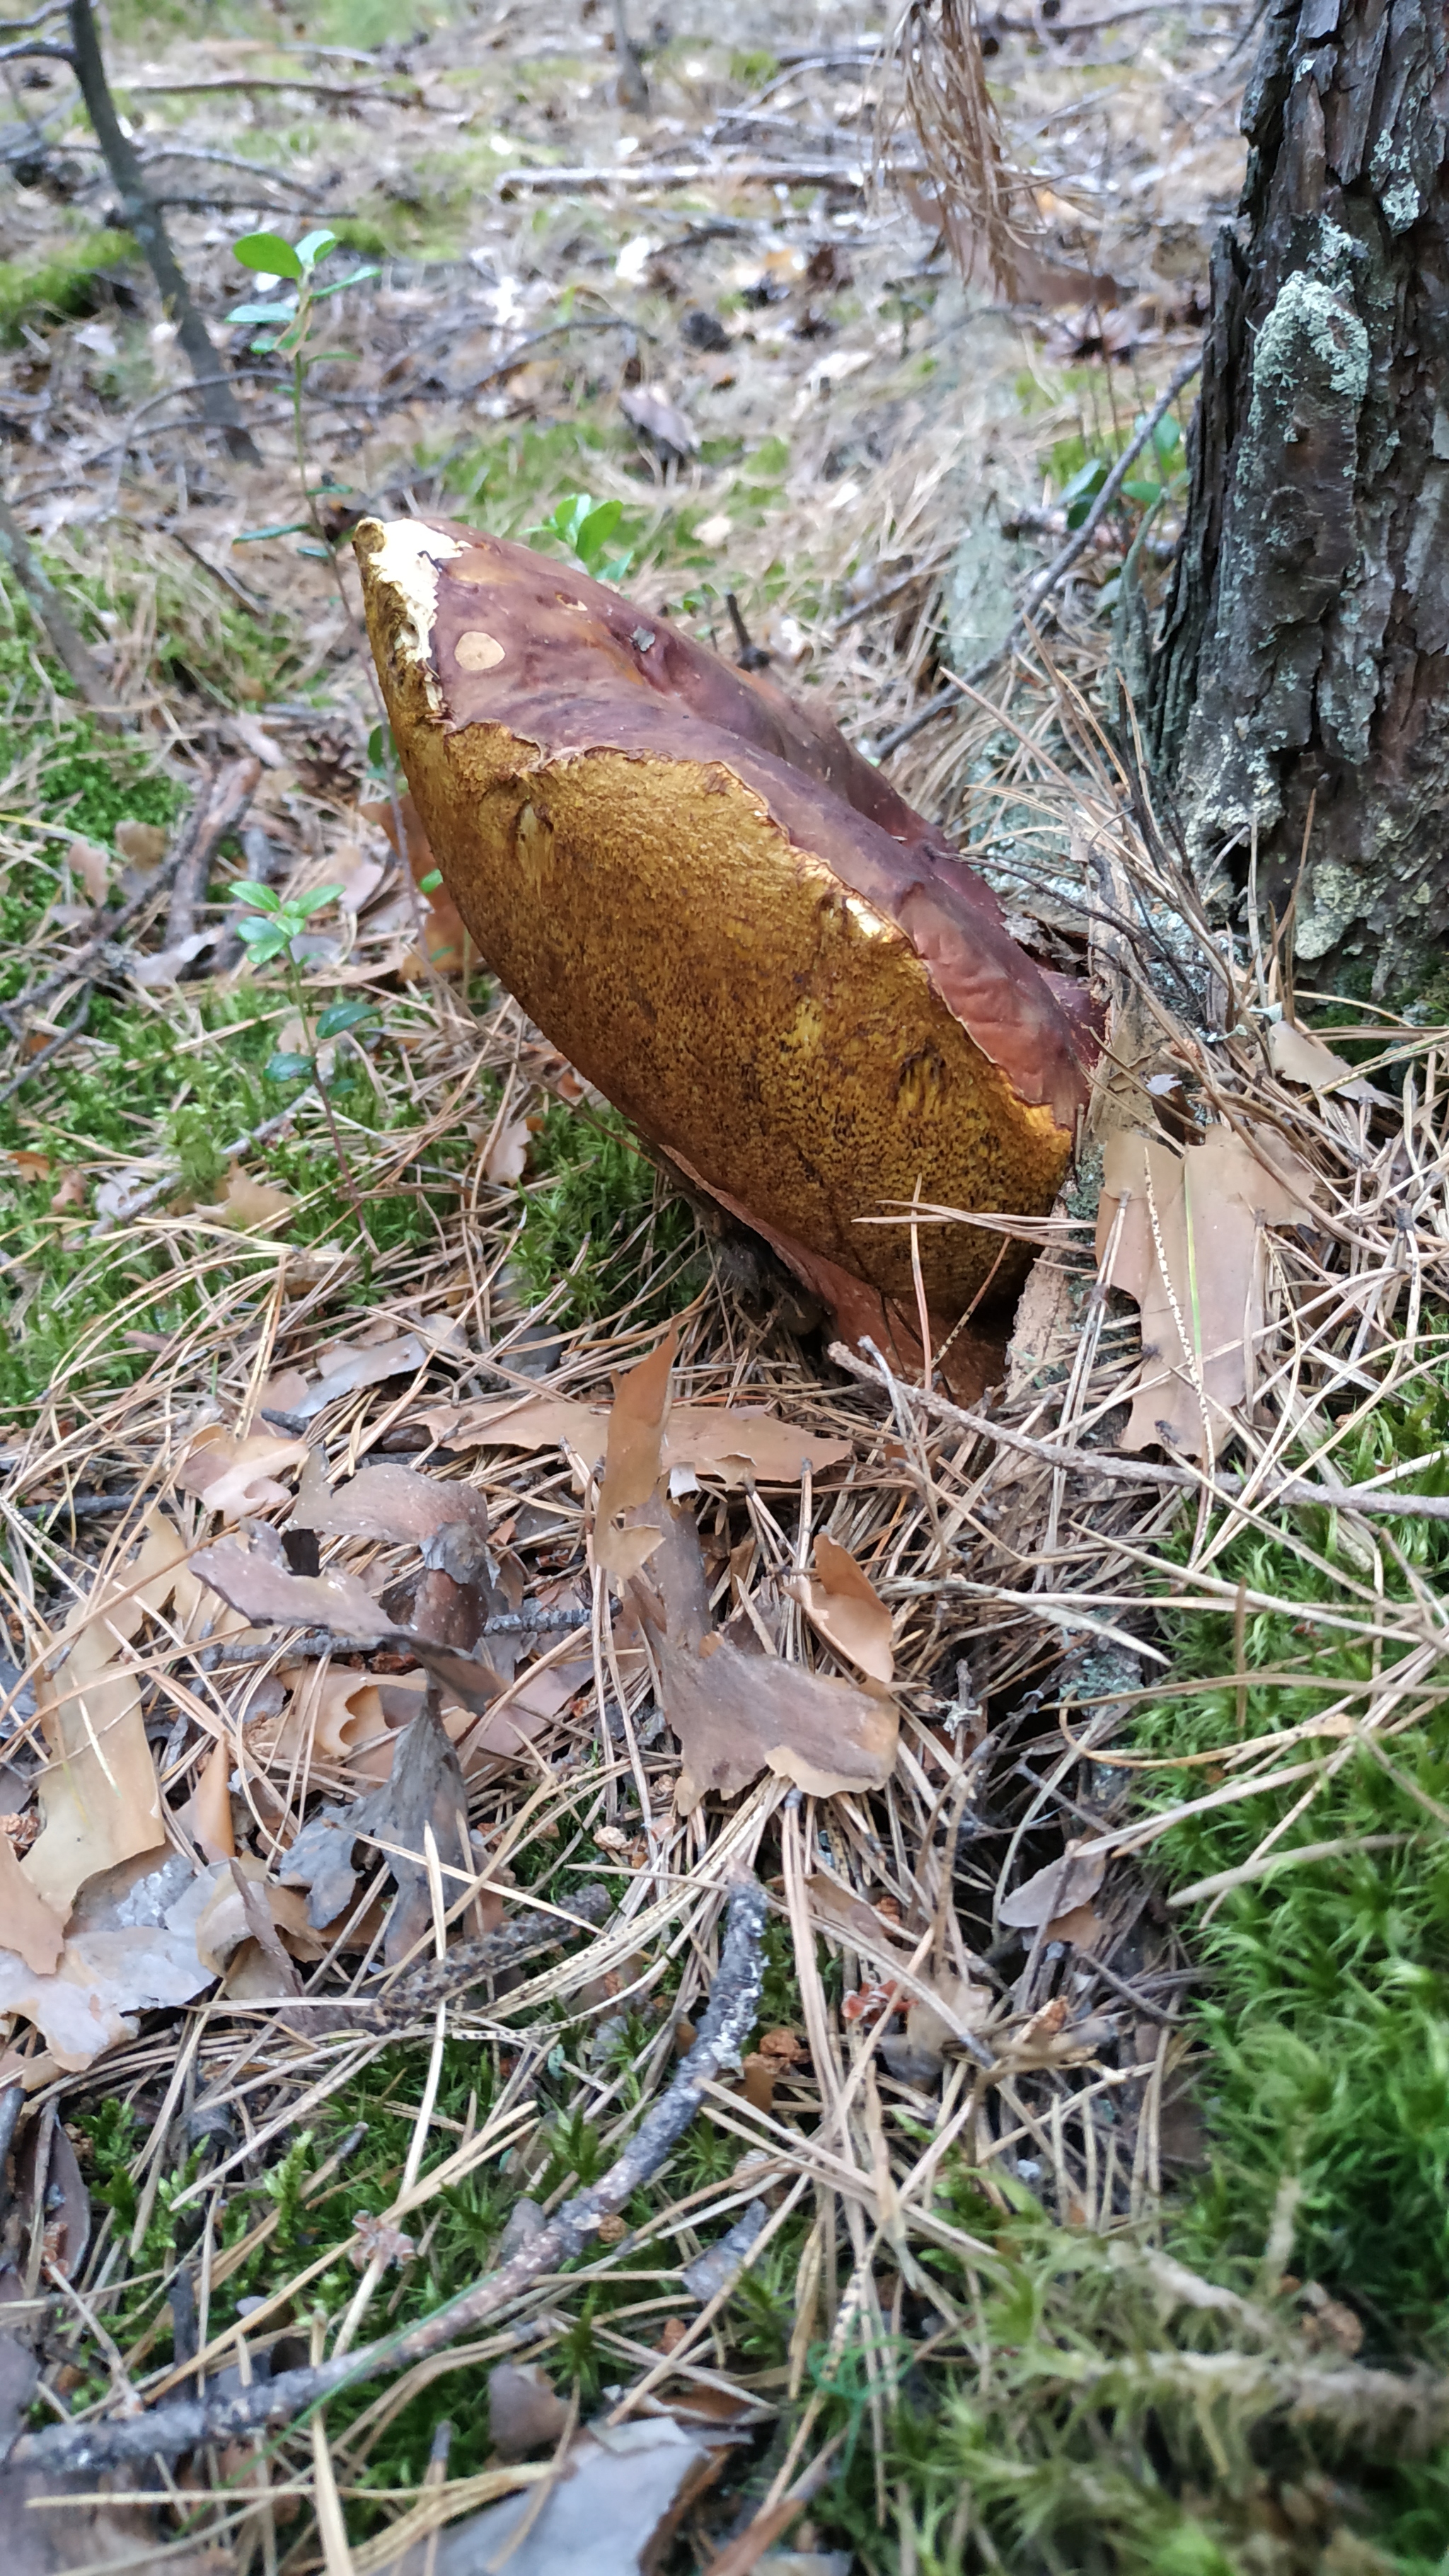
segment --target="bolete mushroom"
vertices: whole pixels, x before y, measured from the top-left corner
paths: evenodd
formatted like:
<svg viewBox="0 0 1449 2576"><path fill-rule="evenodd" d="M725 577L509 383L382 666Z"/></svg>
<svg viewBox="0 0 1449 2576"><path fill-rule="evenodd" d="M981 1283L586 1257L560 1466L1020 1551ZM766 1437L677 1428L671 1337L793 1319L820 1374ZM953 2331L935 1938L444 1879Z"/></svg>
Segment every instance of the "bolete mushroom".
<svg viewBox="0 0 1449 2576"><path fill-rule="evenodd" d="M373 648L403 769L444 880L484 958L549 1039L699 1187L762 1233L853 1331L916 1313L909 1229L861 1222L911 1198L968 1211L1037 1215L1049 1208L1071 1156L1092 1047L1087 1011L1010 938L993 893L826 720L564 564L457 524L412 518L360 524L356 537ZM1000 1286L1019 1276L1025 1258L1000 1230L936 1223L917 1232L931 1316L949 1329L995 1271Z"/></svg>

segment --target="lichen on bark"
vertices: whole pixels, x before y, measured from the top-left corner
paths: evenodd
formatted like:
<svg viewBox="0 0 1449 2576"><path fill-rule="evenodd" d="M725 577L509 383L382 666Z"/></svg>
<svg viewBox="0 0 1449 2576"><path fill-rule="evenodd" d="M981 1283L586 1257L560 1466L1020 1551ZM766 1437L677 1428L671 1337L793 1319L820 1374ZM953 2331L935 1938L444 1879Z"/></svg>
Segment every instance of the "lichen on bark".
<svg viewBox="0 0 1449 2576"><path fill-rule="evenodd" d="M1449 920L1449 195L1449 58L1443 12L1420 0L1278 0L1243 105L1249 159L1239 225L1218 239L1200 400L1189 443L1190 486L1184 534L1147 675L1144 732L1153 764L1173 792L1191 857L1204 878L1244 878L1250 841L1258 841L1259 883L1281 917L1295 891L1295 951L1324 976L1401 989Z"/></svg>

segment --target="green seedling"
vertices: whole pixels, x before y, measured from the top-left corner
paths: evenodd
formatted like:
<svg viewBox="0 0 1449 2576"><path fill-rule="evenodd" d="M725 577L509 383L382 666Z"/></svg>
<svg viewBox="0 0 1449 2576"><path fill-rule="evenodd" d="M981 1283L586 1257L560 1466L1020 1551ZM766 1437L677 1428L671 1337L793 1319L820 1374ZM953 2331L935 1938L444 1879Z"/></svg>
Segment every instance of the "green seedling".
<svg viewBox="0 0 1449 2576"><path fill-rule="evenodd" d="M236 898L251 908L251 916L239 924L239 935L256 965L281 959L292 1000L305 1033L307 1025L306 996L301 982L299 944L311 919L340 896L343 888L332 884L284 898L267 886L245 881L235 887ZM278 1051L265 1068L274 1081L307 1078L316 1089L328 1121L339 1170L364 1241L375 1251L356 1183L342 1141L315 1048L306 1052ZM318 1043L351 1033L374 1016L371 1005L355 999L330 1005L318 1018L315 1035Z"/></svg>
<svg viewBox="0 0 1449 2576"><path fill-rule="evenodd" d="M547 535L568 549L592 578L615 585L624 579L635 557L633 547L609 557L605 551L623 515L624 504L615 498L598 503L588 494L577 493L561 499L547 518L527 533L531 536Z"/></svg>
<svg viewBox="0 0 1449 2576"><path fill-rule="evenodd" d="M326 227L308 233L294 246L279 234L262 230L235 240L232 253L252 273L286 282L294 291L272 301L242 303L226 317L234 327L251 326L259 333L248 345L256 354L290 358L294 440L307 520L252 533L253 538L310 530L314 543L306 550L330 561L334 551L324 532L307 475L304 404L308 372L318 363L354 362L357 352L316 345L317 308L336 294L379 275L377 266L360 268L319 285L316 272L339 246L338 236Z"/></svg>

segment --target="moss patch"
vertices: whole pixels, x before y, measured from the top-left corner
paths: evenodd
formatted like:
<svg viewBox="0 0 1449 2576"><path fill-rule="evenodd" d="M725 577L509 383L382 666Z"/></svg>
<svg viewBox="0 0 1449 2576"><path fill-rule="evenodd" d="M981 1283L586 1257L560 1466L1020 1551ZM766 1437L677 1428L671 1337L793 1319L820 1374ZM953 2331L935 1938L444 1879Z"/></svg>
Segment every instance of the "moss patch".
<svg viewBox="0 0 1449 2576"><path fill-rule="evenodd" d="M62 239L41 258L0 261L0 338L10 345L19 337L22 321L53 321L94 311L100 298L97 282L102 273L136 257L136 243L128 233L97 228Z"/></svg>

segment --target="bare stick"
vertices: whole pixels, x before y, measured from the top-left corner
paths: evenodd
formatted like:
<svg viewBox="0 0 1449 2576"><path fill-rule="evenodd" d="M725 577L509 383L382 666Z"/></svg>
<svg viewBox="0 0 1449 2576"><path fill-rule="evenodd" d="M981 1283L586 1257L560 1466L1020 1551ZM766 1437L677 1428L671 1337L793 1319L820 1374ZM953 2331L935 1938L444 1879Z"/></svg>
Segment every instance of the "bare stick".
<svg viewBox="0 0 1449 2576"><path fill-rule="evenodd" d="M341 2389L428 2358L519 2298L535 2280L577 2257L605 2220L655 2175L690 2126L710 2085L739 2057L757 2016L762 1983L762 1940L768 1900L754 1875L743 1873L731 1883L720 1965L696 2041L660 2100L641 2122L621 2156L599 2183L572 2198L511 2260L418 2324L343 2356L229 2392L178 2400L131 2418L51 2427L18 2440L8 2456L8 2466L58 2475L74 2470L91 2472L186 2452L283 2422L295 2426L309 2411Z"/></svg>
<svg viewBox="0 0 1449 2576"><path fill-rule="evenodd" d="M114 694L49 577L35 555L8 504L0 498L0 560L12 570L52 646L97 722L108 730L118 730L127 719L114 705Z"/></svg>
<svg viewBox="0 0 1449 2576"><path fill-rule="evenodd" d="M1161 420L1201 366L1200 350L1183 362L1108 474L1087 515L1052 560L1029 582L1017 613L1001 642L962 679L952 677L945 688L914 714L889 731L875 748L875 759L882 760L959 702L962 695L979 687L1022 634L1037 611L1053 593L1091 543L1108 510L1115 504L1127 476Z"/></svg>
<svg viewBox="0 0 1449 2576"><path fill-rule="evenodd" d="M71 59L91 122L119 197L123 219L143 251L195 377L204 388L205 417L224 432L229 454L245 462L260 463L259 454L240 417L230 381L220 370L220 360L173 251L162 218L151 195L139 155L122 128L111 92L90 0L69 0Z"/></svg>

